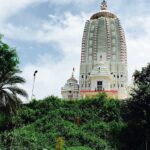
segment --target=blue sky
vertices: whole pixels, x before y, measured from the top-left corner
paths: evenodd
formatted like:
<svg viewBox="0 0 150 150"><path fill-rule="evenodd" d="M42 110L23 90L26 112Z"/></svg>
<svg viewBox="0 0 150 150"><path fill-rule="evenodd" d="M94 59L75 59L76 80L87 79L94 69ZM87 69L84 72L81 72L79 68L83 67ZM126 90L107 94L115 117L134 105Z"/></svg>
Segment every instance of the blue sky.
<svg viewBox="0 0 150 150"><path fill-rule="evenodd" d="M31 93L33 73L35 69L39 70L37 77L34 95L38 98L42 98L51 94L60 96L60 90L70 76L73 67L77 68L75 74L77 79L79 75L79 69L81 45L82 35L85 21L90 18L93 13L98 12L101 1L95 0L59 0L61 1L52 0L0 0L1 3L0 8L0 31L4 36L4 41L8 43L12 47L16 47L21 62L20 67L27 82L24 86L28 91L30 95ZM150 50L149 46L150 32L150 0L108 0L109 10L114 13L119 17L124 28L127 42L128 52L129 81L135 69L139 69L143 66L146 66L150 59Z"/></svg>

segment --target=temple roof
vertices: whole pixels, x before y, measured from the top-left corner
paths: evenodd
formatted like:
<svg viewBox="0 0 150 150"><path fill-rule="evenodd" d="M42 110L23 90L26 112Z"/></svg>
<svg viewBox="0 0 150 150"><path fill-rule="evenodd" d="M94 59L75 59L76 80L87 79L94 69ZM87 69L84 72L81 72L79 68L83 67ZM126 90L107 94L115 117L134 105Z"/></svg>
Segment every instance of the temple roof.
<svg viewBox="0 0 150 150"><path fill-rule="evenodd" d="M113 18L117 18L118 17L114 14L110 12L106 11L101 11L103 12L99 12L91 16L90 20L91 18L91 20L100 18L101 17Z"/></svg>

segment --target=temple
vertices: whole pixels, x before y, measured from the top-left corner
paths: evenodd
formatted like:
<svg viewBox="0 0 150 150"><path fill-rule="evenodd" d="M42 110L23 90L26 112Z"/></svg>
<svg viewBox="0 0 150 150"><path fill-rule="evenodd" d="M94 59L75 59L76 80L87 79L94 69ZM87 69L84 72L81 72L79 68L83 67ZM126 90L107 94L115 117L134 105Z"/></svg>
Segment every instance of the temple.
<svg viewBox="0 0 150 150"><path fill-rule="evenodd" d="M71 100L78 99L80 97L79 94L79 88L78 81L75 79L74 74L74 67L73 70L71 77L67 80L67 82L64 87L61 88L61 93L63 98L67 100L67 99Z"/></svg>
<svg viewBox="0 0 150 150"><path fill-rule="evenodd" d="M108 94L108 96L120 99L124 99L127 98L127 84L128 80L127 61L127 54L125 37L124 32L119 19L116 15L107 10L107 2L104 0L103 1L100 6L100 12L93 14L90 19L86 21L84 29L82 41L81 56L80 68L79 85L79 98L83 98L88 96L92 96L97 94L100 92L104 92Z"/></svg>

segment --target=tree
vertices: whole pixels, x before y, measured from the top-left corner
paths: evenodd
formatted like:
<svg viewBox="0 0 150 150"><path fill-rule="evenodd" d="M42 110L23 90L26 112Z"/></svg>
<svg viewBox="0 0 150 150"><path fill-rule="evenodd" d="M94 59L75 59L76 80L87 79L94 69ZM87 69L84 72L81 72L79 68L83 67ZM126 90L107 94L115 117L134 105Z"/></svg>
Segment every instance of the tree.
<svg viewBox="0 0 150 150"><path fill-rule="evenodd" d="M25 90L22 89L17 86L18 84L22 84L26 82L25 81L22 77L18 76L18 73L22 72L20 71L18 66L19 62L17 54L15 49L11 48L6 44L2 42L1 37L0 39L0 108L3 113L11 114L15 112L16 109L19 105L21 102L21 98L20 100L19 95L24 97L28 97L28 96Z"/></svg>
<svg viewBox="0 0 150 150"><path fill-rule="evenodd" d="M133 74L134 80L134 87L132 91L130 100L127 105L128 110L126 110L127 114L126 115L126 119L128 123L128 126L126 130L126 137L128 137L126 140L127 143L124 145L129 146L130 144L130 149L129 147L126 149L141 150L146 150L150 149L150 64L148 64L147 67L142 68L142 70L140 71L135 71L134 76ZM135 143L139 143L138 145Z"/></svg>
<svg viewBox="0 0 150 150"><path fill-rule="evenodd" d="M2 40L1 35L0 37L0 80L4 80L3 79L8 72L10 72L18 70L19 59L18 58L16 51L14 48L10 48L7 44L3 43Z"/></svg>

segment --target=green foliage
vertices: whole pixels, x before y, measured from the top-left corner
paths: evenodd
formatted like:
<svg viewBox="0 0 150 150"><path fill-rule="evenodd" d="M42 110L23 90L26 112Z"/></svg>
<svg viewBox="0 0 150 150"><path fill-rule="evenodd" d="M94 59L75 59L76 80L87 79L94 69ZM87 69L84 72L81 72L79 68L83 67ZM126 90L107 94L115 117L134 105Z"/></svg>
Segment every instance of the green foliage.
<svg viewBox="0 0 150 150"><path fill-rule="evenodd" d="M125 126L120 116L120 103L118 100L110 99L105 95L103 94L96 97L89 99L85 100L73 101L62 101L56 97L49 97L41 101L37 101L35 100L28 104L22 106L22 107L12 119L12 124L15 128L11 131L7 131L7 130L0 135L1 138L0 143L1 146L7 149L24 150L26 149L31 150L29 149L35 150L50 149L54 150L59 143L58 140L57 142L58 137L63 137L64 141L63 149L70 150L68 149L93 150L106 150L119 149L119 143L117 139L121 130ZM79 123L76 122L77 118L79 119ZM5 139L5 141L2 140Z"/></svg>
<svg viewBox="0 0 150 150"><path fill-rule="evenodd" d="M17 54L15 50L15 49L9 47L7 44L3 43L1 39L0 40L0 112L6 114L11 114L15 112L21 102L21 100L18 96L28 97L28 96L25 90L22 89L17 86L18 84L22 84L26 82L25 81L22 77L18 76L18 73L20 73L20 71L18 68L18 63L19 63Z"/></svg>
<svg viewBox="0 0 150 150"><path fill-rule="evenodd" d="M146 150L150 149L150 64L148 64L147 67L142 68L142 70L140 71L135 71L134 76L134 83L135 87L133 89L131 94L132 96L129 101L127 101L124 105L124 118L127 123L127 125L123 132L122 131L121 139L123 144L124 142L124 147L123 145L122 149L142 150ZM141 144L138 144L138 148L137 146L137 142Z"/></svg>
<svg viewBox="0 0 150 150"><path fill-rule="evenodd" d="M8 72L13 71L17 69L18 69L19 60L15 49L14 48L10 48L6 43L3 43L1 37L0 39L0 78L1 80L3 76L4 77Z"/></svg>
<svg viewBox="0 0 150 150"><path fill-rule="evenodd" d="M93 150L91 148L87 147L79 146L81 147L70 147L65 150Z"/></svg>

